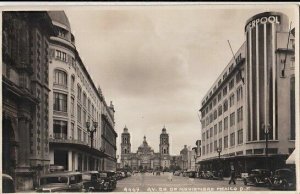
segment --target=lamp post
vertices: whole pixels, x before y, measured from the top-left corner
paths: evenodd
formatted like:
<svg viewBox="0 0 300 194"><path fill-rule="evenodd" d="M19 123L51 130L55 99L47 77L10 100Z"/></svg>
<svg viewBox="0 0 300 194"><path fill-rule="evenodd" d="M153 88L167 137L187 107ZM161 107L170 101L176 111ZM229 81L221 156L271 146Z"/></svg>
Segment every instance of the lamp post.
<svg viewBox="0 0 300 194"><path fill-rule="evenodd" d="M266 142L265 155L265 164L267 170L268 168L268 137L270 133L271 126L269 123L268 125L262 124L262 130L264 130L265 138Z"/></svg>
<svg viewBox="0 0 300 194"><path fill-rule="evenodd" d="M91 121L93 122L93 126L90 126L90 122L88 120L86 123L87 129L91 136L91 148L93 148L93 144L94 134L96 131L98 126L98 122Z"/></svg>
<svg viewBox="0 0 300 194"><path fill-rule="evenodd" d="M218 168L219 176L220 180L222 176L220 172L221 167L221 163L220 154L222 152L222 148L220 147L218 147L216 151L218 152L218 157L219 163Z"/></svg>

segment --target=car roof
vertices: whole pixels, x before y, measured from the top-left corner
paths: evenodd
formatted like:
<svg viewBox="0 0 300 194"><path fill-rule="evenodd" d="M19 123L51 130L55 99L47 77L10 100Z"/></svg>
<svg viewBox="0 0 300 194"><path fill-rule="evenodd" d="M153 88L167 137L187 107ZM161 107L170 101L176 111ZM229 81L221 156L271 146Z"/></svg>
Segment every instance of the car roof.
<svg viewBox="0 0 300 194"><path fill-rule="evenodd" d="M10 175L6 174L2 174L2 178L13 180L13 179Z"/></svg>
<svg viewBox="0 0 300 194"><path fill-rule="evenodd" d="M99 171L100 173L107 172L105 173L110 172L116 172L112 170L106 170L104 171Z"/></svg>
<svg viewBox="0 0 300 194"><path fill-rule="evenodd" d="M100 172L97 171L86 171L82 172L82 174L95 174Z"/></svg>
<svg viewBox="0 0 300 194"><path fill-rule="evenodd" d="M251 171L268 171L270 170L264 169L254 169Z"/></svg>
<svg viewBox="0 0 300 194"><path fill-rule="evenodd" d="M282 169L278 169L275 171L292 171L292 170L288 168L284 168Z"/></svg>
<svg viewBox="0 0 300 194"><path fill-rule="evenodd" d="M46 177L61 176L67 176L78 175L82 175L82 173L80 172L53 172L55 173L46 174L41 176L41 178Z"/></svg>

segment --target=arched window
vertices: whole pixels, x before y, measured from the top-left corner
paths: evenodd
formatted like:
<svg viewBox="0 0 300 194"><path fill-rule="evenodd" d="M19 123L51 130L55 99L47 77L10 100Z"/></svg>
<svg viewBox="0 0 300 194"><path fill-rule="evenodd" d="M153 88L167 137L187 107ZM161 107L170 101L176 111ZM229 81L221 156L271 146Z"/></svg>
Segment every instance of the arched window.
<svg viewBox="0 0 300 194"><path fill-rule="evenodd" d="M163 153L166 154L166 149L164 149Z"/></svg>
<svg viewBox="0 0 300 194"><path fill-rule="evenodd" d="M61 70L57 69L55 69L54 72L54 84L65 86L67 86L67 73Z"/></svg>

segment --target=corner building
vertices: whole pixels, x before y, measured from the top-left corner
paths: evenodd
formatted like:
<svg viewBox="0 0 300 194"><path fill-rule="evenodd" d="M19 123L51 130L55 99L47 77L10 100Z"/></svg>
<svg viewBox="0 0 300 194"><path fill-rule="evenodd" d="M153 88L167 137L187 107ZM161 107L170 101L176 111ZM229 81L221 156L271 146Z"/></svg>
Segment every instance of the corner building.
<svg viewBox="0 0 300 194"><path fill-rule="evenodd" d="M49 169L49 145L48 141L49 125L49 81L48 77L49 63L48 57L49 49L49 40L50 36L54 36L56 32L49 16L47 12L39 11L32 12L28 11L10 11L2 13L2 22L3 26L2 33L2 173L8 174L13 177L17 191L32 189L37 183L37 177L38 173L46 173Z"/></svg>
<svg viewBox="0 0 300 194"><path fill-rule="evenodd" d="M295 44L294 29L289 33L289 22L287 16L281 13L273 12L266 12L254 16L246 22L245 31L246 41L236 53L234 58L229 63L215 82L202 101L201 111L202 135L202 153L198 160L201 169L208 170L215 170L220 164L218 156L217 148L221 148L220 156L225 174L230 173L229 163L233 162L237 172L247 172L254 168L268 168L272 170L283 167L288 156L295 149L295 76L294 72L295 66ZM265 148L267 143L268 149Z"/></svg>
<svg viewBox="0 0 300 194"><path fill-rule="evenodd" d="M154 170L163 169L169 168L171 164L171 157L169 153L169 135L166 131L166 128L163 128L160 137L159 152L155 153L154 151L148 144L145 136L142 144L138 148L136 153L131 153L131 141L130 143L131 138L127 128L126 126L121 136L122 140L121 141L121 168L130 168L133 170L140 170L144 169L145 170L150 169Z"/></svg>
<svg viewBox="0 0 300 194"><path fill-rule="evenodd" d="M49 101L51 106L49 108L50 116L49 125L50 165L63 166L65 170L71 171L80 170L78 171L95 170L116 170L116 140L117 134L114 129L114 108L112 103L108 106L99 86L97 89L94 83L86 69L75 46L75 38L71 32L70 24L67 17L63 11L49 11L52 22L58 32L58 36L51 36L50 41L50 57L49 76L50 90ZM91 141L91 137L88 131L86 122L90 122L90 128L94 128L93 122L97 122L96 130L93 142Z"/></svg>

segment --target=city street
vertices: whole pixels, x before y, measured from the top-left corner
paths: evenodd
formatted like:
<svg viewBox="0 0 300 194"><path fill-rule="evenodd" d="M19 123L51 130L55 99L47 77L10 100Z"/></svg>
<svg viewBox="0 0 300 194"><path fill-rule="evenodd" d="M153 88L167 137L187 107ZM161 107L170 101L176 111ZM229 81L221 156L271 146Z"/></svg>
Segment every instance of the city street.
<svg viewBox="0 0 300 194"><path fill-rule="evenodd" d="M216 191L262 191L269 190L268 188L264 187L245 186L241 180L237 180L235 185L231 184L231 185L228 184L228 180L219 181L217 180L194 179L186 177L178 176L173 176L171 181L168 180L169 176L169 173L165 173L158 176L154 175L151 173L147 173L143 174L139 173L127 178L118 181L117 188L113 191L118 192L173 192L171 191L177 192L181 192Z"/></svg>

